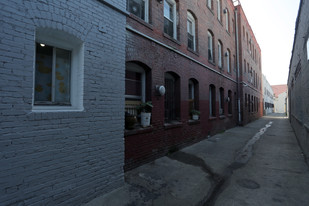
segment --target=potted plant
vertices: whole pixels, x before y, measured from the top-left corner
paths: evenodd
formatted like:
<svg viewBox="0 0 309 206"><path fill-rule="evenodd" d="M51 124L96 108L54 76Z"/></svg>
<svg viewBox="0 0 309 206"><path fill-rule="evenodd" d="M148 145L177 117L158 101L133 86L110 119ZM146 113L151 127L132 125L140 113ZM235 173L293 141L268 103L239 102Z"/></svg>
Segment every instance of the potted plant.
<svg viewBox="0 0 309 206"><path fill-rule="evenodd" d="M144 127L150 126L151 112L153 106L151 101L147 101L149 102L144 102L139 105L137 109L138 109L139 112L140 110L141 118L141 126Z"/></svg>
<svg viewBox="0 0 309 206"><path fill-rule="evenodd" d="M192 119L194 120L198 120L199 119L200 111L196 110L191 110Z"/></svg>

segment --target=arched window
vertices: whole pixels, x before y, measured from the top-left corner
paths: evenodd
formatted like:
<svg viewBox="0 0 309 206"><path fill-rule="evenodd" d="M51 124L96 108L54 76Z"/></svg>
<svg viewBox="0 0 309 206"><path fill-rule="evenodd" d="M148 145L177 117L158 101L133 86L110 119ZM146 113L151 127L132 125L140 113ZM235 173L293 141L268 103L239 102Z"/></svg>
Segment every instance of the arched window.
<svg viewBox="0 0 309 206"><path fill-rule="evenodd" d="M221 0L217 0L217 17L220 22L221 22Z"/></svg>
<svg viewBox="0 0 309 206"><path fill-rule="evenodd" d="M219 90L219 96L220 94L219 99L219 115L224 115L224 109L225 105L224 96L224 89L221 87Z"/></svg>
<svg viewBox="0 0 309 206"><path fill-rule="evenodd" d="M219 39L218 44L218 67L221 68L223 67L222 57L223 55L223 50L221 41Z"/></svg>
<svg viewBox="0 0 309 206"><path fill-rule="evenodd" d="M208 59L210 62L214 62L214 49L213 45L214 41L214 37L211 31L208 31Z"/></svg>
<svg viewBox="0 0 309 206"><path fill-rule="evenodd" d="M193 49L191 50L196 51L196 25L195 21L196 23L194 16L189 12L187 12L187 27L188 43L188 48Z"/></svg>
<svg viewBox="0 0 309 206"><path fill-rule="evenodd" d="M179 76L174 73L170 72L166 72L165 75L165 86L166 90L165 97L165 122L179 121L180 119L180 80Z"/></svg>
<svg viewBox="0 0 309 206"><path fill-rule="evenodd" d="M230 63L231 61L230 52L228 48L225 54L226 58L226 62L227 72L230 73L231 72L231 68L229 67L231 67Z"/></svg>
<svg viewBox="0 0 309 206"><path fill-rule="evenodd" d="M211 84L209 87L209 111L210 117L216 117L216 91L215 86Z"/></svg>
<svg viewBox="0 0 309 206"><path fill-rule="evenodd" d="M150 72L144 67L140 64L133 62L127 62L126 64L125 81L125 110L130 114L135 116L137 115L137 111L136 107L141 103L143 102L150 101L150 93L149 89L150 89L147 83L148 82L150 81Z"/></svg>
<svg viewBox="0 0 309 206"><path fill-rule="evenodd" d="M175 39L177 39L177 23L176 6L176 2L173 0L164 0L164 32Z"/></svg>
<svg viewBox="0 0 309 206"><path fill-rule="evenodd" d="M209 9L213 9L213 6L212 1L214 0L207 0L207 5Z"/></svg>
<svg viewBox="0 0 309 206"><path fill-rule="evenodd" d="M228 114L232 114L232 101L233 103L232 98L232 92L230 89L228 92L228 100L227 98L228 102Z"/></svg>
<svg viewBox="0 0 309 206"><path fill-rule="evenodd" d="M199 110L199 88L198 81L194 79L190 79L189 81L188 88L188 94L189 108L189 112L190 114L192 110Z"/></svg>
<svg viewBox="0 0 309 206"><path fill-rule="evenodd" d="M230 31L229 26L229 12L227 8L225 9L224 10L225 15L226 27L226 31L230 32L228 31Z"/></svg>

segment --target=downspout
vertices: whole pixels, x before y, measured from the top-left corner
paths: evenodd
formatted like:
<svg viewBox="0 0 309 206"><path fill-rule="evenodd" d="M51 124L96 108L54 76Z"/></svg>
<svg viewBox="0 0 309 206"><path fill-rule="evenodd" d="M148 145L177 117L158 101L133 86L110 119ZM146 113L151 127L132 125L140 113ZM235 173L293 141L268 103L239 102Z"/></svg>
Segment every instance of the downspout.
<svg viewBox="0 0 309 206"><path fill-rule="evenodd" d="M241 115L240 96L240 80L239 63L239 47L238 24L238 11L236 6L235 9L235 30L236 50L236 65L237 73L236 77L237 85L237 90L238 108L238 125L242 125L241 118L242 120Z"/></svg>

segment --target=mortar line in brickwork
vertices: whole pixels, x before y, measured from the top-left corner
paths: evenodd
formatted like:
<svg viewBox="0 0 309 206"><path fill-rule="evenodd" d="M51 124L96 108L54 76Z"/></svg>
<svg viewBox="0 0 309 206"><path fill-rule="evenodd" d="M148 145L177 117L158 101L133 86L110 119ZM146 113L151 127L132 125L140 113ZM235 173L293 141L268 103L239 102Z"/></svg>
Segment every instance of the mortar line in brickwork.
<svg viewBox="0 0 309 206"><path fill-rule="evenodd" d="M235 83L237 83L236 81L229 77L211 68L199 61L198 61L191 57L179 51L174 48L167 45L149 36L144 34L139 31L136 30L130 26L129 27L127 24L126 29L143 37L160 45L172 51L198 64L215 73Z"/></svg>

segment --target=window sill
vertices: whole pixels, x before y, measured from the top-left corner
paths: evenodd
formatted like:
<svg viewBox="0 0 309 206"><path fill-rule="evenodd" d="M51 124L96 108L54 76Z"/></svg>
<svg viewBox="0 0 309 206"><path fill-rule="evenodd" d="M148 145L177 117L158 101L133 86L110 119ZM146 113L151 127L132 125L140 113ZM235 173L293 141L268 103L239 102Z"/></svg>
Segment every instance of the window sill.
<svg viewBox="0 0 309 206"><path fill-rule="evenodd" d="M124 136L128 136L140 134L149 133L153 131L153 128L151 124L149 127L143 128L142 127L133 129L134 130L129 130L125 129L124 134Z"/></svg>
<svg viewBox="0 0 309 206"><path fill-rule="evenodd" d="M188 120L188 125L195 125L200 124L200 120Z"/></svg>
<svg viewBox="0 0 309 206"><path fill-rule="evenodd" d="M225 115L221 115L220 114L219 119L225 119L227 117Z"/></svg>
<svg viewBox="0 0 309 206"><path fill-rule="evenodd" d="M208 60L208 62L214 66L216 66L215 62L211 60Z"/></svg>
<svg viewBox="0 0 309 206"><path fill-rule="evenodd" d="M187 50L192 53L196 55L197 56L199 56L199 53L196 51L188 47Z"/></svg>
<svg viewBox="0 0 309 206"><path fill-rule="evenodd" d="M178 128L183 126L183 123L178 121L172 121L174 122L166 123L164 124L164 128L167 129Z"/></svg>
<svg viewBox="0 0 309 206"><path fill-rule="evenodd" d="M217 119L217 117L209 117L209 120L212 121Z"/></svg>
<svg viewBox="0 0 309 206"><path fill-rule="evenodd" d="M175 43L179 45L180 47L181 45L181 43L176 39L175 39L169 35L163 32L163 36Z"/></svg>
<svg viewBox="0 0 309 206"><path fill-rule="evenodd" d="M69 106L33 106L32 108L32 112L38 113L39 112L45 113L46 112L80 112L84 111L84 109L83 107L81 108Z"/></svg>
<svg viewBox="0 0 309 206"><path fill-rule="evenodd" d="M130 14L129 17L134 20L138 22L148 28L152 30L153 30L153 25L136 16L134 14Z"/></svg>
<svg viewBox="0 0 309 206"><path fill-rule="evenodd" d="M208 8L210 12L214 15L213 9L211 8L207 5L206 7Z"/></svg>

